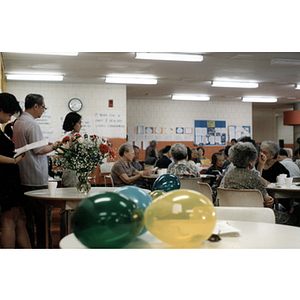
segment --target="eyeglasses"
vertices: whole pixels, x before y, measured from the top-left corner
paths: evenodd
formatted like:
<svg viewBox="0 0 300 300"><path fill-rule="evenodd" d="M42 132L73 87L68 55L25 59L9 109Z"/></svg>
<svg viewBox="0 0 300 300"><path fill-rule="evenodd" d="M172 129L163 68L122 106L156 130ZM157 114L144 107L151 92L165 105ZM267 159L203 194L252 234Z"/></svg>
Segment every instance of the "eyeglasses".
<svg viewBox="0 0 300 300"><path fill-rule="evenodd" d="M47 109L48 108L42 105L40 105L44 110L45 112Z"/></svg>

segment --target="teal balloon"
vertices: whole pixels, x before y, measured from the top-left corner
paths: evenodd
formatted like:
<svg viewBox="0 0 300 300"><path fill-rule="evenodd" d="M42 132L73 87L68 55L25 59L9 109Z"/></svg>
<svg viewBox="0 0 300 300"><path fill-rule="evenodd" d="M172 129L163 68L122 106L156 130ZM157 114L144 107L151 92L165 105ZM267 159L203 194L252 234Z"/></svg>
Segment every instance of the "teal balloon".
<svg viewBox="0 0 300 300"><path fill-rule="evenodd" d="M157 190L161 190L167 192L178 189L180 189L180 181L177 176L176 176L173 174L166 173L168 174L164 174L157 178L153 184L152 189L152 191Z"/></svg>
<svg viewBox="0 0 300 300"><path fill-rule="evenodd" d="M101 192L86 198L79 203L72 216L71 221L71 229L80 242L89 248L121 248L125 246L135 239L139 234L144 226L143 217L143 210L133 201L127 196L111 192Z"/></svg>
<svg viewBox="0 0 300 300"><path fill-rule="evenodd" d="M146 208L153 202L152 198L146 191L141 188L133 186L123 186L114 190L114 193L122 194L127 196L133 201L145 212ZM144 226L142 230L139 235L140 235L144 234L147 230L145 226Z"/></svg>

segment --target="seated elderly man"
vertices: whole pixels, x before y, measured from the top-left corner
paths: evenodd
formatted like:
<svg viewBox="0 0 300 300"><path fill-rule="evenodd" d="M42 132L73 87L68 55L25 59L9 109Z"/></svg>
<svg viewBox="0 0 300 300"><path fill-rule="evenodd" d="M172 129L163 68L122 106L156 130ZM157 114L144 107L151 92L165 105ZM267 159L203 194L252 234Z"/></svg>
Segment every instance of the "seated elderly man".
<svg viewBox="0 0 300 300"><path fill-rule="evenodd" d="M246 189L255 189L260 191L263 197L265 206L272 208L274 203L274 199L270 196L269 196L265 187L257 173L251 171L254 167L254 165L258 157L258 153L257 150L252 143L248 142L239 142L230 148L230 157L232 162L235 167L226 174L223 179L224 183L224 188L233 189L237 189L241 190ZM289 214L284 212L280 212L274 211L276 220L276 223L287 224L290 218Z"/></svg>
<svg viewBox="0 0 300 300"><path fill-rule="evenodd" d="M153 170L147 170L139 171L134 168L130 163L132 161L134 154L133 148L130 144L126 143L126 144L121 145L118 152L120 157L117 162L115 162L111 170L111 175L115 186L118 187L126 185L133 185L136 180L141 178L143 176L148 176L154 172Z"/></svg>
<svg viewBox="0 0 300 300"><path fill-rule="evenodd" d="M169 164L167 172L175 175L179 177L192 178L199 177L199 174L195 166L194 166L190 164L186 161L187 153L187 149L184 145L180 143L175 143L171 148L170 152L172 157L174 161L173 163Z"/></svg>
<svg viewBox="0 0 300 300"><path fill-rule="evenodd" d="M287 151L283 148L282 147L279 151L279 154L277 160L289 171L290 175L290 177L299 177L300 175L300 170L298 166L293 162L291 158L288 157L288 155Z"/></svg>
<svg viewBox="0 0 300 300"><path fill-rule="evenodd" d="M133 144L134 155L132 161L128 162L138 171L143 171L143 167L142 166L138 161L139 157L140 149L138 146L134 145ZM149 186L145 179L143 178L139 178L141 179L137 179L134 183L135 186L143 188L149 188Z"/></svg>

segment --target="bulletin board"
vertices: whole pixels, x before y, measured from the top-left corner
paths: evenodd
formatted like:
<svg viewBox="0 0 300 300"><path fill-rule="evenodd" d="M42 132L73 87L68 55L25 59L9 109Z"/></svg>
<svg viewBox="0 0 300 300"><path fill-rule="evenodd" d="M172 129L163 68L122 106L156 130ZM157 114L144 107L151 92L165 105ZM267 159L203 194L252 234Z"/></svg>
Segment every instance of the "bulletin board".
<svg viewBox="0 0 300 300"><path fill-rule="evenodd" d="M236 139L236 140L244 136L251 136L250 127L251 126L228 126L228 134L229 138L228 141L231 141L231 139Z"/></svg>
<svg viewBox="0 0 300 300"><path fill-rule="evenodd" d="M195 120L194 133L194 144L197 145L211 146L222 145L226 145L226 121L202 120Z"/></svg>

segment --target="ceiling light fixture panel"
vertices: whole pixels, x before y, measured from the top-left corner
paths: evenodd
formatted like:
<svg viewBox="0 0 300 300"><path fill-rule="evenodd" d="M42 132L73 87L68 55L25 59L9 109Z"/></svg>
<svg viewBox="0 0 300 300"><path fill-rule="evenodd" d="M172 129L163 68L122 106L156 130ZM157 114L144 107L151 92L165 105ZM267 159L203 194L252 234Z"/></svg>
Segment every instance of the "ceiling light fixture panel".
<svg viewBox="0 0 300 300"><path fill-rule="evenodd" d="M237 88L258 88L259 84L255 82L244 82L226 81L212 81L211 87L220 87Z"/></svg>
<svg viewBox="0 0 300 300"><path fill-rule="evenodd" d="M273 97L243 97L242 100L242 102L247 102L264 103L273 103L277 102L277 99Z"/></svg>
<svg viewBox="0 0 300 300"><path fill-rule="evenodd" d="M290 59L278 58L275 58L271 59L271 65L279 65L296 66L300 66L300 60L298 59Z"/></svg>
<svg viewBox="0 0 300 300"><path fill-rule="evenodd" d="M195 54L172 53L148 52L137 52L135 57L136 59L157 60L173 61L177 61L196 62L201 62L203 59L203 55Z"/></svg>
<svg viewBox="0 0 300 300"><path fill-rule="evenodd" d="M210 97L208 96L199 95L183 94L177 94L179 95L174 95L172 96L172 100L176 100L191 101L209 101L210 99Z"/></svg>
<svg viewBox="0 0 300 300"><path fill-rule="evenodd" d="M105 83L125 84L144 84L153 85L157 84L157 79L155 78L134 76L128 76L124 75L120 76L116 75L110 75L105 78Z"/></svg>
<svg viewBox="0 0 300 300"><path fill-rule="evenodd" d="M14 73L16 74L6 74L7 81L8 80L15 80L34 81L63 81L64 76L60 74L39 74L29 73L31 74L19 73L20 74Z"/></svg>

